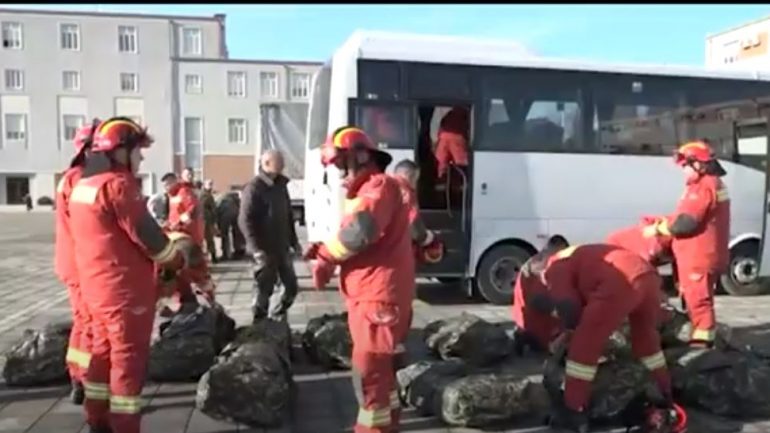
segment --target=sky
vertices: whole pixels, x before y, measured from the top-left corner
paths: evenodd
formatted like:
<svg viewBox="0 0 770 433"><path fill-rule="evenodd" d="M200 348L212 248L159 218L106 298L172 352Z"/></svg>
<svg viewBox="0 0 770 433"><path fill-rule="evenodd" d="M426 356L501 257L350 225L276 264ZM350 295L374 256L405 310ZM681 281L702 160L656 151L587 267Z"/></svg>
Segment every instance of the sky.
<svg viewBox="0 0 770 433"><path fill-rule="evenodd" d="M324 61L354 30L363 29L507 39L519 41L539 55L613 62L629 62L704 65L705 36L770 15L770 5L751 4L713 5L487 5L414 5L395 4L361 5L243 5L119 4L33 5L3 6L8 7L164 14L201 15L226 14L227 43L231 58L247 59L303 60Z"/></svg>

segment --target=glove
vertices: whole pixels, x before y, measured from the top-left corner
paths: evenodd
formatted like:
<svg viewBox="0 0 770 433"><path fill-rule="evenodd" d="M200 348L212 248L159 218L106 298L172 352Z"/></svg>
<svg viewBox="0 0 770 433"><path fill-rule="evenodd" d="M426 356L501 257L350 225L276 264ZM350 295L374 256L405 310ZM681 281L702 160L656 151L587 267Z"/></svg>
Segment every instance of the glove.
<svg viewBox="0 0 770 433"><path fill-rule="evenodd" d="M326 287L333 275L336 265L326 260L319 258L314 264L312 270L313 287L317 290L321 290Z"/></svg>
<svg viewBox="0 0 770 433"><path fill-rule="evenodd" d="M647 410L644 422L642 426L642 432L647 433L683 433L687 432L687 416L685 410L679 405L673 403L667 408L650 407Z"/></svg>
<svg viewBox="0 0 770 433"><path fill-rule="evenodd" d="M211 279L207 279L206 281L201 284L198 284L198 287L202 295L211 305L215 300L215 294L216 286Z"/></svg>
<svg viewBox="0 0 770 433"><path fill-rule="evenodd" d="M559 430L559 429L577 433L588 433L588 419L586 414L582 411L578 412L568 408L563 403L554 405L549 421L549 425L552 429Z"/></svg>
<svg viewBox="0 0 770 433"><path fill-rule="evenodd" d="M660 222L663 218L664 217L656 216L652 216L646 215L642 217L640 221L641 225L646 226L651 225L655 225Z"/></svg>
<svg viewBox="0 0 770 433"><path fill-rule="evenodd" d="M291 246L291 253L292 257L302 257L303 253L301 245L297 244Z"/></svg>
<svg viewBox="0 0 770 433"><path fill-rule="evenodd" d="M317 242L309 245L309 246L303 255L303 259L307 261L310 260L314 260L318 257L318 253L322 245L322 243Z"/></svg>
<svg viewBox="0 0 770 433"><path fill-rule="evenodd" d="M548 349L550 354L554 354L562 352L566 353L568 349L572 334L572 331L568 330L564 330L549 343Z"/></svg>

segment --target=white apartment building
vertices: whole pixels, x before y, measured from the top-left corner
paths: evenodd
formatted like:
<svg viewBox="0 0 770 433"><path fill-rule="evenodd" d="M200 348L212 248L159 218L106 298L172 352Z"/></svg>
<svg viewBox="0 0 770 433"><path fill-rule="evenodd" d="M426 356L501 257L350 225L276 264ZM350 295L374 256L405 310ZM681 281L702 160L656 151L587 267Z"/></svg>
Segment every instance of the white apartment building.
<svg viewBox="0 0 770 433"><path fill-rule="evenodd" d="M0 51L0 204L18 204L27 192L35 199L52 196L58 179L72 155L71 140L77 127L95 117L129 116L148 126L156 142L146 154L141 175L144 193L151 194L157 190L160 177L166 172L190 165L202 176L213 178L220 189L243 183L253 175L253 157L260 144L254 127L258 124L259 104L263 101L307 100L311 74L321 65L313 62L242 61L228 59L225 32L225 16L201 17L0 9L1 44Z"/></svg>
<svg viewBox="0 0 770 433"><path fill-rule="evenodd" d="M712 68L739 69L770 69L770 52L768 48L768 35L770 31L770 17L766 17L733 28L706 36L706 47L705 60L706 66Z"/></svg>

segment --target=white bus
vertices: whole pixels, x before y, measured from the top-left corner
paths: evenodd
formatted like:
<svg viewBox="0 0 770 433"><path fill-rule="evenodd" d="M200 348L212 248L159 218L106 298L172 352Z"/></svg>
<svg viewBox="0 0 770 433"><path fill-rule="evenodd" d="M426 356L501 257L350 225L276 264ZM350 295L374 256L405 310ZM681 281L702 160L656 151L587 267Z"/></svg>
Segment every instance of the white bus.
<svg viewBox="0 0 770 433"><path fill-rule="evenodd" d="M685 184L682 172L672 161L673 150L684 141L704 137L713 144L728 175L724 178L731 195L731 269L722 279L722 288L735 295L757 294L762 290L761 278L770 274L770 243L763 243L768 209L766 172L770 76L745 72L718 72L686 67L591 64L538 58L514 43L358 31L342 45L313 79L305 163L305 195L309 241L321 241L331 236L341 220L343 194L336 168L322 168L318 149L328 133L347 123L363 127L397 161L409 157L421 166L419 197L422 214L430 228L439 231L449 250L441 264L420 267L420 276L463 280L491 303L511 303L511 282L522 263L544 245L549 236L560 234L572 243L601 242L612 230L638 223L640 216L672 213ZM438 122L452 105L470 109L469 168L451 167L446 182L437 180L433 150Z"/></svg>

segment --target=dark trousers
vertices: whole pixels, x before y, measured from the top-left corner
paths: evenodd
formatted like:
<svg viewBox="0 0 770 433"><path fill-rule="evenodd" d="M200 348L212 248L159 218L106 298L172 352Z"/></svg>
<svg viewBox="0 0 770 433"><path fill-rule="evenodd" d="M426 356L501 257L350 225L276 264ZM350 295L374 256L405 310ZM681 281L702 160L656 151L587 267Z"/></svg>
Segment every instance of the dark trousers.
<svg viewBox="0 0 770 433"><path fill-rule="evenodd" d="M219 224L220 234L222 241L222 257L225 259L233 257L237 258L243 256L245 251L245 240L239 228L236 220L230 221L221 221ZM231 252L231 244L233 250Z"/></svg>
<svg viewBox="0 0 770 433"><path fill-rule="evenodd" d="M298 287L297 277L294 270L292 257L287 252L281 255L269 255L264 262L255 264L254 273L254 301L252 307L255 320L267 317L278 319L283 319L296 298ZM270 301L279 278L283 288L277 301L270 309Z"/></svg>

